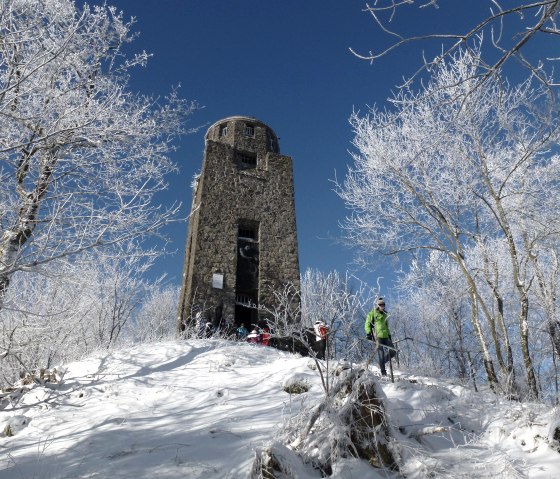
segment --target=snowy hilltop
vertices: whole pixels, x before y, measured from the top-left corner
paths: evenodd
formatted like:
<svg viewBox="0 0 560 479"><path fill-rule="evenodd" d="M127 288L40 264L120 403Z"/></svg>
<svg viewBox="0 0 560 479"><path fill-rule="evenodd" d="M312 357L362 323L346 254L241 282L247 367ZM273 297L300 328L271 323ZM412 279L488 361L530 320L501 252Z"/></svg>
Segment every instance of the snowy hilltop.
<svg viewBox="0 0 560 479"><path fill-rule="evenodd" d="M326 451L332 451L337 438L351 434L339 418L309 422L325 398L325 383L332 391L345 376L360 366L330 362L321 375L314 360L263 346L209 339L148 344L102 353L58 369L52 380L3 395L0 412L0 479L31 478L152 478L224 479L266 477L307 479L325 477L319 467ZM486 391L477 392L452 382L408 375L395 370L395 382L379 377L376 366L369 366L368 377L373 378L386 422L386 445L395 461L395 468L377 468L349 453L330 458L330 476L338 478L556 478L560 477L560 409L533 403L512 402ZM277 463L278 471L259 469L267 455ZM343 406L345 396L341 389L333 400ZM304 438L305 424L313 424Z"/></svg>

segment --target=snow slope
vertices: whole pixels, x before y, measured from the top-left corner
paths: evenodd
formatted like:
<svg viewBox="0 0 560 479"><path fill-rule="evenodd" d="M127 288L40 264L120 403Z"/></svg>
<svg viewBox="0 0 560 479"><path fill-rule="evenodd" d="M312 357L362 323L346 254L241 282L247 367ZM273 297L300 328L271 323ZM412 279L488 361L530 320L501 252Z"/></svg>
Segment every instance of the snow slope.
<svg viewBox="0 0 560 479"><path fill-rule="evenodd" d="M323 395L318 373L310 368L310 360L266 347L212 340L198 340L142 345L117 351L100 353L88 359L67 365L63 383L33 388L15 403L0 410L0 431L9 424L14 436L0 436L0 479L57 478L158 478L219 479L248 478L256 450L271 443L284 424L304 407L313 406ZM560 478L560 454L552 437L556 427L560 428L560 412L556 409L535 404L509 402L486 392L477 393L452 383L411 376L397 372L395 384L383 379L382 386L395 440L394 449L400 458L402 471L409 478L439 477L460 478ZM350 459L338 464L335 476L342 478L364 478L399 477L393 473L375 470L364 461ZM297 395L284 392L282 386L294 378L312 385L308 393ZM310 465L294 465L295 476L304 479L321 477Z"/></svg>

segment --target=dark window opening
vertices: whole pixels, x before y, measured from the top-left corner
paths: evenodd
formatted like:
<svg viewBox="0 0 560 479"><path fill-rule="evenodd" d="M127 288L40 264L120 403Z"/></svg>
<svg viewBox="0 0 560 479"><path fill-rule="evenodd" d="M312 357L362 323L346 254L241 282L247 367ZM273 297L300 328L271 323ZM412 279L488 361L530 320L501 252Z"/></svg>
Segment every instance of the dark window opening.
<svg viewBox="0 0 560 479"><path fill-rule="evenodd" d="M257 228L253 226L249 225L239 225L238 234L238 238L257 240Z"/></svg>
<svg viewBox="0 0 560 479"><path fill-rule="evenodd" d="M238 292L236 295L236 303L237 305L241 305L248 308L257 308L257 301L253 294L252 293L248 293Z"/></svg>
<svg viewBox="0 0 560 479"><path fill-rule="evenodd" d="M219 136L222 137L226 136L227 135L228 127L226 123L225 125L221 125L219 129Z"/></svg>
<svg viewBox="0 0 560 479"><path fill-rule="evenodd" d="M237 244L238 249L237 254L237 264L236 287L237 291L245 291L251 294L258 290L259 272L259 244L255 241L244 238L239 238Z"/></svg>
<svg viewBox="0 0 560 479"><path fill-rule="evenodd" d="M250 332L258 323L258 310L254 307L248 307L242 304L237 303L235 306L235 322L236 326L240 326L242 323Z"/></svg>
<svg viewBox="0 0 560 479"><path fill-rule="evenodd" d="M257 322L258 318L259 276L259 222L244 219L239 221L238 226L237 253L236 288L235 309L235 320L236 324L244 323L246 327Z"/></svg>
<svg viewBox="0 0 560 479"><path fill-rule="evenodd" d="M244 152L238 152L237 157L238 163L241 167L248 168L255 168L257 164L257 158L256 154L252 153Z"/></svg>
<svg viewBox="0 0 560 479"><path fill-rule="evenodd" d="M255 131L254 126L250 125L245 125L245 136L250 137L254 137L255 135Z"/></svg>

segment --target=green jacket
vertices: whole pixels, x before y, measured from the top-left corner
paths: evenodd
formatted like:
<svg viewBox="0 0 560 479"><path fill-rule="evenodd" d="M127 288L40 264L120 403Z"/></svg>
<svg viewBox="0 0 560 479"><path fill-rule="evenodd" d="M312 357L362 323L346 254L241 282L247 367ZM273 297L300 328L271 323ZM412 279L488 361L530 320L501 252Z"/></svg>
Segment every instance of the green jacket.
<svg viewBox="0 0 560 479"><path fill-rule="evenodd" d="M376 308L369 312L366 318L365 325L365 331L367 335L373 333L374 337L380 339L389 338L390 336L389 328L388 323L388 313L384 311L383 312Z"/></svg>

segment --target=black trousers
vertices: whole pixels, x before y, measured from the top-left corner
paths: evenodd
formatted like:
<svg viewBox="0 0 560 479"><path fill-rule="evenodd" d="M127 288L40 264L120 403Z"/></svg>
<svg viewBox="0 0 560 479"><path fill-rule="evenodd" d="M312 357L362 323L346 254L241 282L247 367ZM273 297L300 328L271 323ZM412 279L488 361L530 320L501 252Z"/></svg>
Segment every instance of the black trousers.
<svg viewBox="0 0 560 479"><path fill-rule="evenodd" d="M317 359L321 359L321 360L325 359L326 348L327 346L327 342L326 338L321 340L317 341L316 340L314 349L316 354Z"/></svg>
<svg viewBox="0 0 560 479"><path fill-rule="evenodd" d="M378 347L377 351L378 355L378 361L382 376L383 375L387 375L386 371L385 364L392 358L396 355L396 352L393 344L391 338L378 338Z"/></svg>

